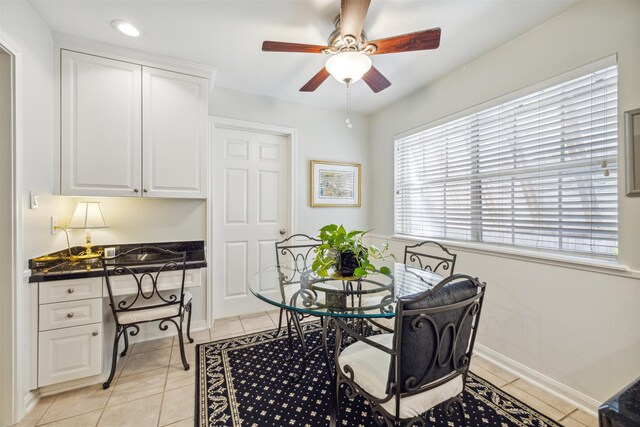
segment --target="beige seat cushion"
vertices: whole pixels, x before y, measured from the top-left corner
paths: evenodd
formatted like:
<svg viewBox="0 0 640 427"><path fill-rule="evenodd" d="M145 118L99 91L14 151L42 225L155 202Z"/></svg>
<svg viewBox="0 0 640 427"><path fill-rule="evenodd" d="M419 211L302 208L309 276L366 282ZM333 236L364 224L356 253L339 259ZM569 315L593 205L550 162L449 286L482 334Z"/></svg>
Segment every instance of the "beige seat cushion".
<svg viewBox="0 0 640 427"><path fill-rule="evenodd" d="M121 312L117 314L118 318L118 322L122 325L144 322L177 316L180 314L180 303L147 309L133 310L125 312ZM188 304L192 300L192 296L189 291L184 291L184 305Z"/></svg>
<svg viewBox="0 0 640 427"><path fill-rule="evenodd" d="M375 397L381 399L385 397L391 357L390 355L363 342L356 342L345 349L340 355L338 361L340 367L344 372L344 366L349 365L354 373L354 381L365 391ZM463 389L463 381L462 376L458 376L453 379L433 389L414 395L402 398L400 404L400 419L412 418L425 412L437 405L461 393ZM369 337L369 339L391 349L394 334L382 334ZM380 406L391 414L395 414L395 399L393 398Z"/></svg>

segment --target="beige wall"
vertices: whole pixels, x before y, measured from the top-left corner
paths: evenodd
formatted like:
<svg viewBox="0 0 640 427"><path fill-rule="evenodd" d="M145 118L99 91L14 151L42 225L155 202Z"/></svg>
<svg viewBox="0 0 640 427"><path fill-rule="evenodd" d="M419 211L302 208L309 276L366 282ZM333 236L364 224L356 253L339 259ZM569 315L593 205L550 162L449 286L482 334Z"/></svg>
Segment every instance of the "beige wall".
<svg viewBox="0 0 640 427"><path fill-rule="evenodd" d="M597 272L536 262L531 260L498 256L486 252L456 248L460 254L457 271L477 275L489 285L478 342L491 351L537 372L550 383L569 387L566 391L584 402L603 401L637 376L640 354L640 280L630 273L612 274L607 271ZM376 171L371 184L376 190L371 207L371 224L377 234L389 235L393 233L393 144L394 135L448 116L460 116L460 112L470 112L476 106L543 81L612 54L618 53L620 138L619 159L619 262L636 270L635 276L640 278L640 199L624 197L624 178L623 111L640 107L640 50L637 43L640 38L640 1L594 1L588 0L457 70L372 116L372 166ZM396 247L399 252L403 243L397 241Z"/></svg>

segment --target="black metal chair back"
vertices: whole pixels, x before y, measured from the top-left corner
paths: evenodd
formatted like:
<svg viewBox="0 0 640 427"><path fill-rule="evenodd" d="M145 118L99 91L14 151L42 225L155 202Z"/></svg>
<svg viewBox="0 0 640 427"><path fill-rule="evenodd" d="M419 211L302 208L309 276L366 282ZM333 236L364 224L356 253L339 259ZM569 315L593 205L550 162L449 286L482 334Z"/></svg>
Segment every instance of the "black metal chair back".
<svg viewBox="0 0 640 427"><path fill-rule="evenodd" d="M103 258L103 265L106 283L113 315L117 323L118 313L130 312L180 304L184 304L184 288L186 264L186 252L176 252L156 247L146 246L133 249L110 258ZM129 295L116 301L112 281L113 276L126 276L134 279L137 287L137 294ZM160 292L158 286L161 275L166 272L182 270L181 287L176 289Z"/></svg>
<svg viewBox="0 0 640 427"><path fill-rule="evenodd" d="M461 375L466 379L473 349L485 291L485 284L470 276L458 274L444 279L432 289L410 298L402 298L397 302L394 344L397 355L397 364L391 367L390 383L397 382L402 395L416 394L436 387Z"/></svg>
<svg viewBox="0 0 640 427"><path fill-rule="evenodd" d="M295 234L285 239L275 243L276 255L276 262L278 267L286 264L290 269L281 271L281 280L285 282L292 282L297 279L298 281L300 275L306 270L310 269L316 254L316 249L323 241L309 236L305 234Z"/></svg>
<svg viewBox="0 0 640 427"><path fill-rule="evenodd" d="M433 241L424 241L413 245L405 246L404 260L404 264L416 266L421 269L431 271L439 274L445 276L454 274L454 271L457 255L452 253L440 243Z"/></svg>

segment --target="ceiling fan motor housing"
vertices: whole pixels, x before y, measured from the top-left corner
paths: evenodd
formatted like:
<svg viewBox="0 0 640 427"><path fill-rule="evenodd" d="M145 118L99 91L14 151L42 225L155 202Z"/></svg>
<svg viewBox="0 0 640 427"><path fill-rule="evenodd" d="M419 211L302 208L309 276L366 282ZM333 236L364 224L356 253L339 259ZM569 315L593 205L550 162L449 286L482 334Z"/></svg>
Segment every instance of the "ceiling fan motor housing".
<svg viewBox="0 0 640 427"><path fill-rule="evenodd" d="M340 52L350 51L366 53L373 53L367 51L367 36L363 29L361 33L358 41L355 36L351 35L341 36L341 20L339 14L334 21L335 28L328 38L328 45L332 48L324 50L324 53L333 54Z"/></svg>

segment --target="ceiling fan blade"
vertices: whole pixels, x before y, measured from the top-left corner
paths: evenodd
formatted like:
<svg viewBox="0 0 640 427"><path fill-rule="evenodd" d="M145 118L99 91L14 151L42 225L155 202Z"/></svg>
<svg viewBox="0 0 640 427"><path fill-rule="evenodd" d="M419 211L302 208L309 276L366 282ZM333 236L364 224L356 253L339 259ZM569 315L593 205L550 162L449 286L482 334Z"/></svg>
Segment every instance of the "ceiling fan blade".
<svg viewBox="0 0 640 427"><path fill-rule="evenodd" d="M297 43L281 42L273 41L264 41L262 45L262 51L271 52L289 52L312 53L322 53L322 50L329 48L328 46L316 45L303 44Z"/></svg>
<svg viewBox="0 0 640 427"><path fill-rule="evenodd" d="M364 74L362 78L368 86L372 89L375 94L385 89L391 85L391 82L384 77L376 68L372 66L368 72Z"/></svg>
<svg viewBox="0 0 640 427"><path fill-rule="evenodd" d="M441 28L434 28L426 30L391 37L377 40L369 41L366 45L376 45L376 50L373 55L401 52L435 49L439 47L441 34Z"/></svg>
<svg viewBox="0 0 640 427"><path fill-rule="evenodd" d="M300 90L302 92L312 92L316 90L331 74L323 67L320 71L309 80Z"/></svg>
<svg viewBox="0 0 640 427"><path fill-rule="evenodd" d="M358 40L359 40L367 13L369 8L370 0L341 0L340 21L341 22L340 26L341 36L352 35Z"/></svg>

